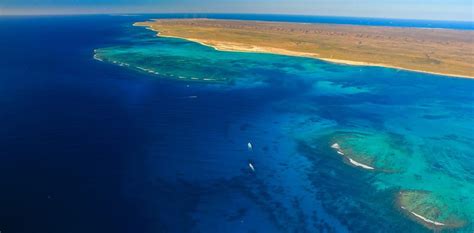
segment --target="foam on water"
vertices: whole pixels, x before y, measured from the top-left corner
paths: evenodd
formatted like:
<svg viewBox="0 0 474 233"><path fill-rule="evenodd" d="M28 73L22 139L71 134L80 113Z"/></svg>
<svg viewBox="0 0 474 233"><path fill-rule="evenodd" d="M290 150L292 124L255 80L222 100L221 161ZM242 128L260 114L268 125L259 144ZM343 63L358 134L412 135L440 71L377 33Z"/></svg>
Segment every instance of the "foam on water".
<svg viewBox="0 0 474 233"><path fill-rule="evenodd" d="M343 156L353 165L357 167L360 167L364 169L370 170L374 170L375 168L365 164L358 162L347 156L344 153L340 147L338 143L333 143L335 144L331 145L331 148L335 149L338 154Z"/></svg>
<svg viewBox="0 0 474 233"><path fill-rule="evenodd" d="M376 169L372 167L358 162L348 157L349 162L354 165L358 167L361 167L368 170L372 170Z"/></svg>
<svg viewBox="0 0 474 233"><path fill-rule="evenodd" d="M410 213L424 221L424 222L432 224L436 226L445 226L446 224L434 221L427 218L423 216L412 211L409 211ZM405 210L407 209L407 208L403 206L400 207Z"/></svg>

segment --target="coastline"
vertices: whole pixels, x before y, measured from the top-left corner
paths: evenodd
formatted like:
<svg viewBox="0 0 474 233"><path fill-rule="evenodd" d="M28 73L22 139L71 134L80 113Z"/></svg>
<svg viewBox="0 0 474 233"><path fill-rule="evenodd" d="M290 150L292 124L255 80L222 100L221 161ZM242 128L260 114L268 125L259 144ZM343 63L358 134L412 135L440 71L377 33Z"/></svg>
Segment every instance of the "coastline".
<svg viewBox="0 0 474 233"><path fill-rule="evenodd" d="M303 57L321 60L332 63L355 66L368 66L388 68L407 71L430 74L435 75L444 76L452 78L457 78L474 79L474 76L462 75L448 73L444 73L428 71L424 70L412 69L385 64L355 61L349 60L337 59L321 57L316 53L308 53L298 52L282 49L254 46L250 47L235 43L216 42L212 42L205 40L190 38L168 35L166 35L155 29L147 25L140 25L134 22L133 26L145 27L146 28L157 33L156 36L161 37L182 39L193 42L198 43L205 46L210 47L218 51L234 52L255 53L261 53L281 55L299 57Z"/></svg>
<svg viewBox="0 0 474 233"><path fill-rule="evenodd" d="M452 221L441 222L424 216L420 213L415 212L414 210L410 210L405 204L407 204L402 202L402 196L408 192L411 192L408 190L404 190L406 191L402 191L398 192L395 203L397 208L408 217L414 221L419 223L429 229L437 231L447 229L453 229L460 228L464 226L465 226L466 222L460 221ZM424 191L417 191L420 192L426 192Z"/></svg>

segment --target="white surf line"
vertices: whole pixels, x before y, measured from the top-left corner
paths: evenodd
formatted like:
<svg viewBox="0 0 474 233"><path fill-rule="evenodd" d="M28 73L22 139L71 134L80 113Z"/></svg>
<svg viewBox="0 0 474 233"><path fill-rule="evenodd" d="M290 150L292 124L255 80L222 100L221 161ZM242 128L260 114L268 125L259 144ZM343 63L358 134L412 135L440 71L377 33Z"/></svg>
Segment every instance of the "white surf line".
<svg viewBox="0 0 474 233"><path fill-rule="evenodd" d="M337 153L343 156L348 159L349 162L355 166L363 168L369 170L374 170L375 168L362 163L360 163L356 161L345 155L341 149L339 144L337 143L335 143L331 145L331 148L335 149Z"/></svg>
<svg viewBox="0 0 474 233"><path fill-rule="evenodd" d="M361 167L365 169L372 170L376 169L372 167L358 162L348 157L347 157L350 163L356 166Z"/></svg>
<svg viewBox="0 0 474 233"><path fill-rule="evenodd" d="M135 67L143 71L150 73L154 73L154 71L150 69L139 66Z"/></svg>
<svg viewBox="0 0 474 233"><path fill-rule="evenodd" d="M98 54L94 54L93 59L103 62L103 60L96 55Z"/></svg>
<svg viewBox="0 0 474 233"><path fill-rule="evenodd" d="M423 216L412 211L410 211L403 206L400 207L405 210L406 210L412 214L420 219L421 219L426 222L433 224L437 226L445 226L445 224L443 223L432 220L429 219Z"/></svg>
<svg viewBox="0 0 474 233"><path fill-rule="evenodd" d="M338 150L340 150L340 147L338 143L335 143L331 145L331 148Z"/></svg>

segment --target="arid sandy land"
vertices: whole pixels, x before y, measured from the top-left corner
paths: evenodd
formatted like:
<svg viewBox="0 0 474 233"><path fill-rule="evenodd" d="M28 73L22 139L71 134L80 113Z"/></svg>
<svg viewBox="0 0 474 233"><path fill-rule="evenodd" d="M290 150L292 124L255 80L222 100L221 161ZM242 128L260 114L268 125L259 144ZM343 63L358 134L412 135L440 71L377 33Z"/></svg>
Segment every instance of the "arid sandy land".
<svg viewBox="0 0 474 233"><path fill-rule="evenodd" d="M160 36L183 38L213 47L219 50L247 52L259 52L298 56L312 57L334 62L355 65L364 65L381 66L437 74L469 78L474 78L474 31L464 30L387 27L322 24L313 24L228 20L198 19L166 19L149 22L136 23L135 26L145 26L158 32Z"/></svg>

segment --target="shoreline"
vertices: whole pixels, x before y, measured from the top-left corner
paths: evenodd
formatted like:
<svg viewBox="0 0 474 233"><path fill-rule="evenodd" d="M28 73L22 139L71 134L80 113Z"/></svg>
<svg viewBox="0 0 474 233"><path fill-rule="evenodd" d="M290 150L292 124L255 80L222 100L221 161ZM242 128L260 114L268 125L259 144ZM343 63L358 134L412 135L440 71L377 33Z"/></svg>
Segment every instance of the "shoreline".
<svg viewBox="0 0 474 233"><path fill-rule="evenodd" d="M298 57L303 57L315 59L332 63L339 64L355 66L361 66L378 67L394 69L428 74L448 77L453 78L474 79L474 76L460 75L455 74L434 72L400 67L384 64L355 61L338 59L327 58L319 57L317 53L310 53L296 52L283 49L260 47L256 46L248 47L237 44L230 43L212 44L207 41L198 39L181 37L177 36L165 35L153 28L149 26L145 25L139 25L135 22L133 26L145 27L147 29L156 32L158 37L182 39L200 44L204 46L210 47L218 51L232 52L253 53L259 53L280 55Z"/></svg>

